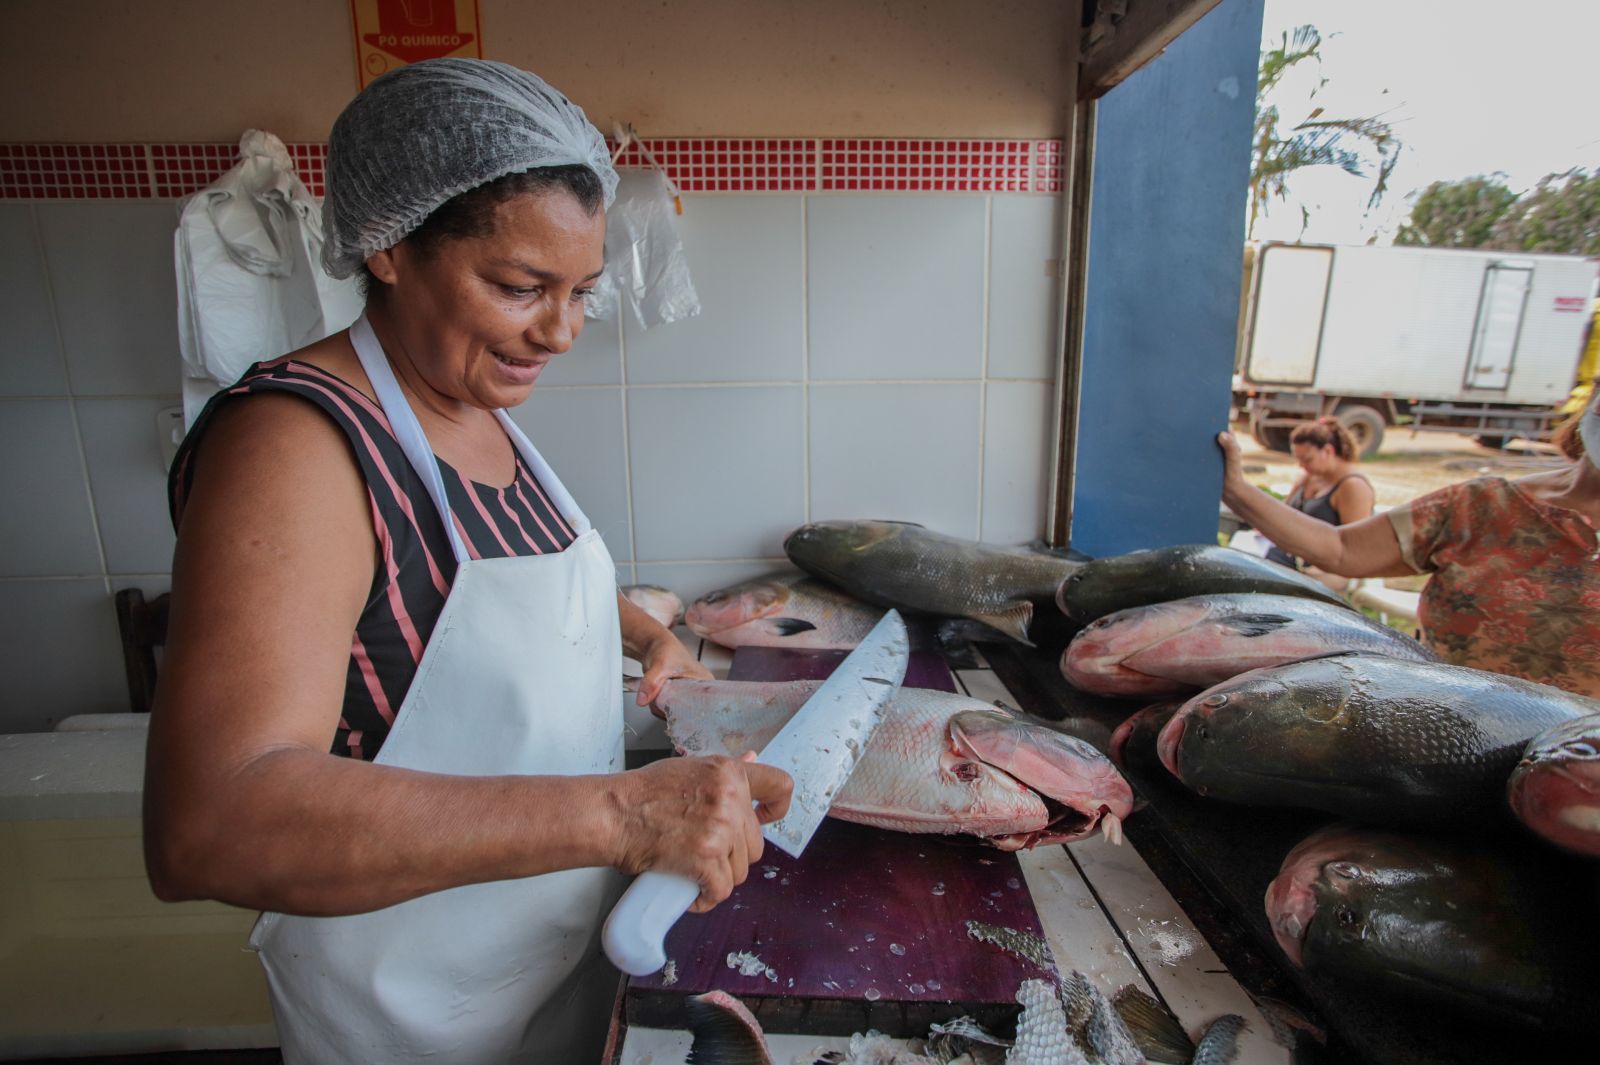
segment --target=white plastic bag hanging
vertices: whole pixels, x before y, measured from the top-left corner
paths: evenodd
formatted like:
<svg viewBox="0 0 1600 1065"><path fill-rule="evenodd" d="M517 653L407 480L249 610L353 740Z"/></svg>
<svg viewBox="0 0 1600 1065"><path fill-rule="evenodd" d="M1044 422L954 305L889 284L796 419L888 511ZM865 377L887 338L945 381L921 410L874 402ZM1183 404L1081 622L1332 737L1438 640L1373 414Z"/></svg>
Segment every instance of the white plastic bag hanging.
<svg viewBox="0 0 1600 1065"><path fill-rule="evenodd" d="M363 300L354 280L334 281L321 267L322 228L320 208L295 173L287 149L274 134L251 129L240 140L240 160L228 173L182 202L175 239L179 340L186 376L231 385L252 363L277 357L348 326L362 310Z"/></svg>
<svg viewBox="0 0 1600 1065"><path fill-rule="evenodd" d="M675 187L658 165L650 169L620 170L616 199L608 212L605 245L606 270L589 301L589 313L596 318L611 318L625 302L642 329L698 316L701 308L675 221L681 205ZM617 157L634 139L631 128L618 129Z"/></svg>

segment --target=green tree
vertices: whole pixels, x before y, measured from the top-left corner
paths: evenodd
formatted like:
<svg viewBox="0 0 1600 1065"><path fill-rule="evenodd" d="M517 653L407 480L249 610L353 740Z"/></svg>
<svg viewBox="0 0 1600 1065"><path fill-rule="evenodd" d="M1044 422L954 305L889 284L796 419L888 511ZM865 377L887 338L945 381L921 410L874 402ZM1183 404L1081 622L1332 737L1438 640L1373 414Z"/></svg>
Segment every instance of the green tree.
<svg viewBox="0 0 1600 1065"><path fill-rule="evenodd" d="M1416 196L1407 222L1401 226L1393 241L1397 245L1467 248L1484 247L1490 239L1492 229L1519 198L1501 180L1505 175L1498 173L1488 176L1477 176L1458 181L1435 181Z"/></svg>
<svg viewBox="0 0 1600 1065"><path fill-rule="evenodd" d="M1550 174L1540 180L1534 189L1524 194L1494 224L1488 248L1529 252L1600 255L1600 172L1591 173L1575 168L1564 173Z"/></svg>
<svg viewBox="0 0 1600 1065"><path fill-rule="evenodd" d="M1333 165L1357 177L1366 177L1367 153L1375 154L1377 164L1374 185L1368 201L1369 210L1381 201L1402 146L1391 126L1379 116L1351 118L1328 118L1320 105L1284 133L1279 108L1267 102L1270 94L1296 65L1312 59L1320 66L1321 35L1314 25L1303 25L1283 35L1278 47L1262 51L1258 76L1254 145L1250 183L1250 206L1247 236L1252 235L1257 218L1266 212L1270 199L1287 199L1287 181L1293 173L1310 166ZM1327 84L1327 78L1320 78L1311 96ZM1302 206L1302 223L1309 223L1309 212Z"/></svg>

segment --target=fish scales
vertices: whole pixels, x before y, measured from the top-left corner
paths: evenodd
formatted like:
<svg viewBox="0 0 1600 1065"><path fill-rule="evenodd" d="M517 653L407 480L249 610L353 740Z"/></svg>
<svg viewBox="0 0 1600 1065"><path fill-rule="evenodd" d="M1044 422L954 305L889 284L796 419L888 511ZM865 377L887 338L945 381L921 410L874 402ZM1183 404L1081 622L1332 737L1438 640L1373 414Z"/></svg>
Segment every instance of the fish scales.
<svg viewBox="0 0 1600 1065"><path fill-rule="evenodd" d="M1202 692L1184 704L1157 737L1162 764L1187 785L1203 795L1254 805L1304 806L1384 824L1484 824L1505 817L1504 784L1529 740L1549 727L1600 709L1600 703L1544 685L1453 665L1402 661L1371 654L1341 654L1252 671Z"/></svg>

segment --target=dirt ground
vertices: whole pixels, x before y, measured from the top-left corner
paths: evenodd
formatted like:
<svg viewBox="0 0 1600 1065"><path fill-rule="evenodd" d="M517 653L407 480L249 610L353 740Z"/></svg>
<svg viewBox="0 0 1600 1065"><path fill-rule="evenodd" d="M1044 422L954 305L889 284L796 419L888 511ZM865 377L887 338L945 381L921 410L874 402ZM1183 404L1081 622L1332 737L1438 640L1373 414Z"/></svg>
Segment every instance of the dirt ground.
<svg viewBox="0 0 1600 1065"><path fill-rule="evenodd" d="M1413 433L1400 427L1387 431L1380 452L1361 463L1361 472L1373 483L1378 506L1396 506L1442 486L1481 476L1495 475L1514 478L1565 464L1547 444L1516 441L1504 452L1478 446L1467 436L1430 432ZM1241 445L1246 475L1253 483L1286 495L1300 473L1290 454L1264 450L1241 425L1233 426Z"/></svg>

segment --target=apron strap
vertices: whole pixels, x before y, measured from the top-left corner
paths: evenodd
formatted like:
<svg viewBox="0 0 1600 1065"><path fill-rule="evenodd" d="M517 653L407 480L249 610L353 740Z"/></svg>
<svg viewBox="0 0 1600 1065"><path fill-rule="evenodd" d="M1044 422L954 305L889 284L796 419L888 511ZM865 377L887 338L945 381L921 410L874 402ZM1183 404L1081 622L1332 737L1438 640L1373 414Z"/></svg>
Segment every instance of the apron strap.
<svg viewBox="0 0 1600 1065"><path fill-rule="evenodd" d="M388 359L364 312L351 326L349 332L353 346L406 457L423 481L441 519L458 565L470 559L453 518L438 461L412 408L401 390ZM493 413L556 508L580 536L592 526L564 486L527 437L503 409Z"/></svg>

